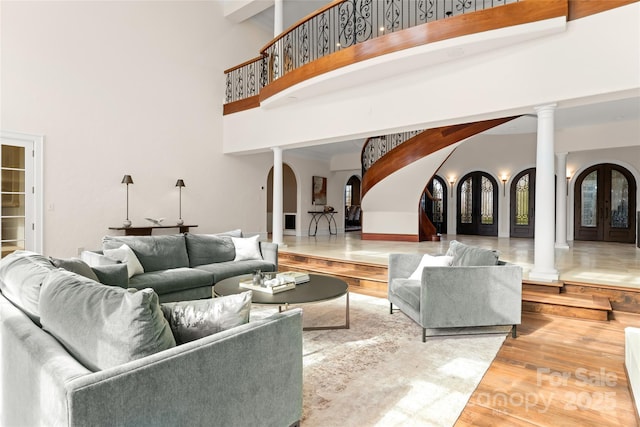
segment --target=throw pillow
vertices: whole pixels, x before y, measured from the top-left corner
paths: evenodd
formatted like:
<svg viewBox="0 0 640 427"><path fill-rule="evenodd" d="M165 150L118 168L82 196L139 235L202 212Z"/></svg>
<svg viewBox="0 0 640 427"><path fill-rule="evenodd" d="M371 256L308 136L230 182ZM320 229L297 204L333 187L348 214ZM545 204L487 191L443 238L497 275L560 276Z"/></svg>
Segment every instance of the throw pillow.
<svg viewBox="0 0 640 427"><path fill-rule="evenodd" d="M46 257L30 251L15 251L0 260L0 290L5 297L29 316L35 322L39 324L40 320L40 316L38 304L42 283L47 275L54 267Z"/></svg>
<svg viewBox="0 0 640 427"><path fill-rule="evenodd" d="M70 271L88 278L98 282L100 281L95 273L88 264L79 258L61 259L50 257L50 261L55 267L62 268L68 271Z"/></svg>
<svg viewBox="0 0 640 427"><path fill-rule="evenodd" d="M450 246L446 255L454 257L451 266L484 266L497 265L498 261L498 253L492 250L476 247L466 245L455 240L450 242Z"/></svg>
<svg viewBox="0 0 640 427"><path fill-rule="evenodd" d="M118 248L114 249L106 249L103 251L105 256L121 262L127 265L128 274L128 278L130 278L134 275L144 273L144 269L133 251L128 245L124 244Z"/></svg>
<svg viewBox="0 0 640 427"><path fill-rule="evenodd" d="M58 269L50 272L43 282L39 305L43 329L55 337L78 361L91 370L96 371L113 367L138 359L175 346L175 340L160 307L157 294L150 288L139 290L122 288L100 284L66 270Z"/></svg>
<svg viewBox="0 0 640 427"><path fill-rule="evenodd" d="M234 261L249 260L263 260L263 258L260 249L259 239L259 235L255 235L255 236L247 238L243 238L231 237L235 248L235 256Z"/></svg>
<svg viewBox="0 0 640 427"><path fill-rule="evenodd" d="M239 294L211 299L178 302L161 304L162 310L169 323L177 344L185 343L237 326L248 323L251 305L252 291L247 291Z"/></svg>
<svg viewBox="0 0 640 427"><path fill-rule="evenodd" d="M98 278L100 283L112 286L117 286L127 289L129 285L128 268L126 264L120 263L109 265L98 265L91 268Z"/></svg>
<svg viewBox="0 0 640 427"><path fill-rule="evenodd" d="M453 257L444 255L445 256L432 256L428 254L424 254L418 266L414 272L410 275L409 280L416 280L420 281L422 277L422 272L425 267L444 266L450 266L453 259Z"/></svg>
<svg viewBox="0 0 640 427"><path fill-rule="evenodd" d="M192 234L188 233L185 235L190 267L193 267L215 263L233 261L236 253L234 245L231 237L207 234Z"/></svg>

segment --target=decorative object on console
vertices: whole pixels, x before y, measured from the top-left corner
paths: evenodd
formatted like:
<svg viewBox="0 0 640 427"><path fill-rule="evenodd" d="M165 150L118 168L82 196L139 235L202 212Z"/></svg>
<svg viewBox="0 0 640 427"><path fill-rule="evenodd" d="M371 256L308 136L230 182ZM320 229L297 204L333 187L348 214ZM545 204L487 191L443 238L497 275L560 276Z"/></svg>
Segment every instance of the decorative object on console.
<svg viewBox="0 0 640 427"><path fill-rule="evenodd" d="M183 180L184 179L178 179L175 185L177 187L179 187L179 218L177 222L177 225L183 225L184 223L181 213L181 192L182 188L186 186Z"/></svg>
<svg viewBox="0 0 640 427"><path fill-rule="evenodd" d="M156 219L148 217L145 217L146 220L150 222L156 226L162 226L162 222L164 221L164 218L160 218Z"/></svg>
<svg viewBox="0 0 640 427"><path fill-rule="evenodd" d="M327 177L313 176L312 201L312 205L326 205L327 201Z"/></svg>
<svg viewBox="0 0 640 427"><path fill-rule="evenodd" d="M129 193L128 188L129 184L133 184L133 181L131 175L124 175L123 179L122 179L121 183L126 184L126 218L122 225L125 227L130 227L132 223L129 219Z"/></svg>

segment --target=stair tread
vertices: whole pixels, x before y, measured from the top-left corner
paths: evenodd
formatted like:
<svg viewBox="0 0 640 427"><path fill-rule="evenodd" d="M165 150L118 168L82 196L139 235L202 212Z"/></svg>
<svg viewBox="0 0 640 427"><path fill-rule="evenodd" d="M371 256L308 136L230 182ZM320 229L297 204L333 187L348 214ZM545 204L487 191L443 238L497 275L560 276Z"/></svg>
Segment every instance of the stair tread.
<svg viewBox="0 0 640 427"><path fill-rule="evenodd" d="M330 268L326 268L322 266L315 266L304 263L296 263L283 260L284 261L279 261L279 266L283 269L295 269L307 271L313 273L328 274L341 276L346 276L361 279L386 283L388 278L386 272L383 273L385 274L368 272L364 274L356 269L350 268L342 268L333 266Z"/></svg>
<svg viewBox="0 0 640 427"><path fill-rule="evenodd" d="M568 294L557 294L539 293L528 291L522 291L522 297L523 301L543 303L593 309L607 311L612 309L609 300L603 297L584 296Z"/></svg>
<svg viewBox="0 0 640 427"><path fill-rule="evenodd" d="M529 279L523 279L522 282L524 284L535 285L552 287L561 288L564 286L564 282L560 281L552 281L550 282L533 280Z"/></svg>

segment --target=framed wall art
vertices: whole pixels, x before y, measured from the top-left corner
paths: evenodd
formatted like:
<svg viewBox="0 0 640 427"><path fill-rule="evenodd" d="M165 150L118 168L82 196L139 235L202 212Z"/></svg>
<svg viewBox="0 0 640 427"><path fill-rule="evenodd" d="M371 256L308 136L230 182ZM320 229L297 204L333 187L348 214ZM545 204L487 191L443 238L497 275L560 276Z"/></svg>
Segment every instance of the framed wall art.
<svg viewBox="0 0 640 427"><path fill-rule="evenodd" d="M312 205L326 205L327 201L327 177L313 176L312 185L313 183L312 194Z"/></svg>

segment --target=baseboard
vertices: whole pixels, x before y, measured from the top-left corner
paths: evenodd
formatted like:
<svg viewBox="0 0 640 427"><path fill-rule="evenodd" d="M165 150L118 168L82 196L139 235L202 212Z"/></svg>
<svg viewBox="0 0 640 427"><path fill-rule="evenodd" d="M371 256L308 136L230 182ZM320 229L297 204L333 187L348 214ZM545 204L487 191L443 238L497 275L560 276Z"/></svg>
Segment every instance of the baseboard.
<svg viewBox="0 0 640 427"><path fill-rule="evenodd" d="M364 233L364 231L361 235L361 240L369 240L392 241L417 242L419 242L419 235L397 234L375 233Z"/></svg>

